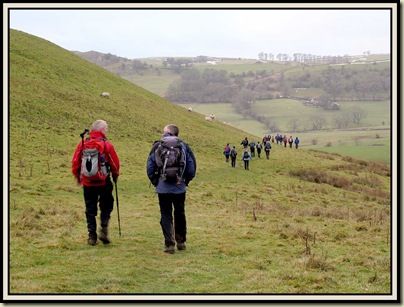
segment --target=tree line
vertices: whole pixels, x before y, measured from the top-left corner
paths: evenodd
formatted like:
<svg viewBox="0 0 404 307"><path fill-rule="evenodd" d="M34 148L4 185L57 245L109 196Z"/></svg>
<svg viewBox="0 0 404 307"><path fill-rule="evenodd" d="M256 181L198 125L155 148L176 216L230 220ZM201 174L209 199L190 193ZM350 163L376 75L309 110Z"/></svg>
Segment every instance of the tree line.
<svg viewBox="0 0 404 307"><path fill-rule="evenodd" d="M170 85L166 93L166 98L176 102L228 102L236 105L241 105L241 109L246 109L251 102L256 100L271 99L279 97L293 97L311 99L311 97L300 97L295 92L294 88L321 88L324 94L319 99L320 101L365 100L390 99L390 67L371 66L360 69L348 69L344 66L336 67L328 66L320 74L307 70L286 77L284 72L270 74L267 70L250 71L239 74L229 73L225 70L207 68L201 72L194 68L183 69L180 73L181 78ZM329 108L330 104L324 104L320 107Z"/></svg>

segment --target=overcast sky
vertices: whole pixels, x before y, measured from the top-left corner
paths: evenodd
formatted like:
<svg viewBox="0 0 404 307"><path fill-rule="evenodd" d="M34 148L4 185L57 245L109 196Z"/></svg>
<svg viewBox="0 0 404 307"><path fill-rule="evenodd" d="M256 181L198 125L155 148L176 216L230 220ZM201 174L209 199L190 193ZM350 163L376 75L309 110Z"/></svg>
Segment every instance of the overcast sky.
<svg viewBox="0 0 404 307"><path fill-rule="evenodd" d="M303 53L326 56L331 55L359 55L369 50L371 54L390 53L391 43L390 38L391 24L389 7L367 8L350 7L331 9L325 6L318 9L292 7L284 9L242 7L237 9L233 8L219 9L215 8L205 9L188 8L184 9L162 8L154 9L126 8L122 9L110 8L77 8L70 9L54 8L41 9L29 7L9 7L9 22L6 26L43 38L68 50L85 52L91 50L128 58L198 56L257 58L260 52L271 54L285 53L291 56L295 53Z"/></svg>

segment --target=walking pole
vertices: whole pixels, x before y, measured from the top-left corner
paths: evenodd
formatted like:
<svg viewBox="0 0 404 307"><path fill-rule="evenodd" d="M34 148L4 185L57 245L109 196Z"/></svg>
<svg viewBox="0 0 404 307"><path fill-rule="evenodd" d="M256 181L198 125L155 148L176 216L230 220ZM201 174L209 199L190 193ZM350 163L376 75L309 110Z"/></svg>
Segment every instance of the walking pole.
<svg viewBox="0 0 404 307"><path fill-rule="evenodd" d="M119 207L118 194L117 181L115 181L116 198L117 208L118 220L119 232L119 236L121 236L120 218L119 211Z"/></svg>
<svg viewBox="0 0 404 307"><path fill-rule="evenodd" d="M90 131L87 129L86 129L83 131L84 132L80 134L80 135L82 139L82 147L84 147L84 135L88 132Z"/></svg>

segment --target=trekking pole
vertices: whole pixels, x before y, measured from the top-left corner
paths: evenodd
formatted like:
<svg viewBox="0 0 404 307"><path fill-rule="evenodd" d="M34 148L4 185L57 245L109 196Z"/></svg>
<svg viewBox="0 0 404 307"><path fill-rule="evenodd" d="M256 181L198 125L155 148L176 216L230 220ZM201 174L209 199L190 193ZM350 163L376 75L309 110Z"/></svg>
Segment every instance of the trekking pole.
<svg viewBox="0 0 404 307"><path fill-rule="evenodd" d="M88 129L84 129L84 130L80 135L80 136L82 139L82 146L80 152L81 156L84 149L84 135L88 132L90 131ZM79 174L77 175L78 183L81 184L81 176L80 171L79 169Z"/></svg>
<svg viewBox="0 0 404 307"><path fill-rule="evenodd" d="M118 193L117 183L115 180L116 199L117 207L118 220L119 232L119 236L121 236L120 218L119 212L119 208Z"/></svg>
<svg viewBox="0 0 404 307"><path fill-rule="evenodd" d="M82 139L82 147L84 147L84 135L88 132L90 131L87 129L86 129L83 131L84 132L80 134L80 135Z"/></svg>

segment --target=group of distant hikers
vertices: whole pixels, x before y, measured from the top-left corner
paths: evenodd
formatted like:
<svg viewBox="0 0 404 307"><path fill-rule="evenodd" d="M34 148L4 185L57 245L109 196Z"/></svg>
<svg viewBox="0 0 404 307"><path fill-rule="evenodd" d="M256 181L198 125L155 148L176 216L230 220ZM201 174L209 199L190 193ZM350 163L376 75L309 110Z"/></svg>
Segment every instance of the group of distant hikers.
<svg viewBox="0 0 404 307"><path fill-rule="evenodd" d="M253 141L250 142L246 136L239 145L243 145L243 152L241 160L244 161L244 169L249 171L249 162L255 155L255 149L257 149L258 158L261 158L262 149L264 149L265 153L267 159L269 159L272 147L271 142L280 145L284 144L284 147L287 147L287 143L291 149L294 143L297 150L300 141L297 136L294 140L291 135L288 139L286 135L283 136L278 133L274 138L269 134L263 137L262 142L258 141L257 144ZM236 164L237 152L236 148L233 144L232 148L228 142L224 148L223 152L227 163L231 158L231 166L235 167Z"/></svg>

